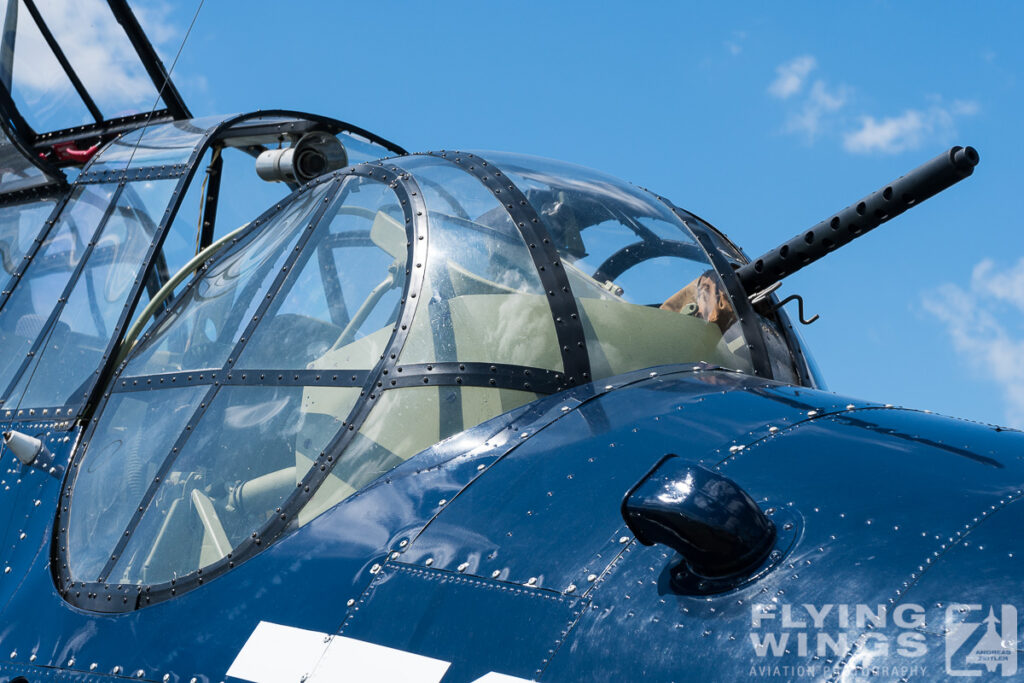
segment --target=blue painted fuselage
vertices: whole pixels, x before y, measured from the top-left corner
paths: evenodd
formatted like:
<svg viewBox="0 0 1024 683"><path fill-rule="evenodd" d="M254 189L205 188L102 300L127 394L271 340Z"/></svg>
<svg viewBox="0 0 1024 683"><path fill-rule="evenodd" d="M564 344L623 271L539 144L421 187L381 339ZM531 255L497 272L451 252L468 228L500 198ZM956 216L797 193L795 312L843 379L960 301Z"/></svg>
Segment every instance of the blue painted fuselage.
<svg viewBox="0 0 1024 683"><path fill-rule="evenodd" d="M22 465L5 452L0 507L6 562L0 579L2 680L100 680L101 674L176 681L221 681L260 621L337 635L450 662L444 683L469 682L493 671L527 680L734 680L802 666L824 679L845 671L913 666L942 675L946 610L949 603L1012 604L1015 594L1004 578L1018 572L1024 438L1020 432L860 401L700 366L675 366L634 373L552 395L471 429L425 451L236 568L179 597L122 615L99 614L71 607L54 588L51 539L62 474ZM704 596L680 594L669 582L669 571L680 559L667 547L639 545L619 512L623 495L667 453L721 472L746 490L775 522L777 560L768 571L727 592ZM58 466L66 462L79 431L41 422ZM820 641L820 634L849 643L844 656ZM856 618L856 605L872 606L874 618ZM817 608L822 624L816 629L803 605ZM841 620L838 605L849 605L850 617Z"/></svg>

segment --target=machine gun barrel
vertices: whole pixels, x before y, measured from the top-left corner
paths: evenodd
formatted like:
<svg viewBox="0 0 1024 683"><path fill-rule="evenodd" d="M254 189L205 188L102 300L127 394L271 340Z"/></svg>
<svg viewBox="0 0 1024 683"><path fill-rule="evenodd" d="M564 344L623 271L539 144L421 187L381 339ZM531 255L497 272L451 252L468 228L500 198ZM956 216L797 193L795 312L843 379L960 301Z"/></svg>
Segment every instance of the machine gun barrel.
<svg viewBox="0 0 1024 683"><path fill-rule="evenodd" d="M748 295L753 295L860 236L972 174L980 156L973 147L954 146L947 152L921 165L896 180L837 213L738 269L737 275Z"/></svg>

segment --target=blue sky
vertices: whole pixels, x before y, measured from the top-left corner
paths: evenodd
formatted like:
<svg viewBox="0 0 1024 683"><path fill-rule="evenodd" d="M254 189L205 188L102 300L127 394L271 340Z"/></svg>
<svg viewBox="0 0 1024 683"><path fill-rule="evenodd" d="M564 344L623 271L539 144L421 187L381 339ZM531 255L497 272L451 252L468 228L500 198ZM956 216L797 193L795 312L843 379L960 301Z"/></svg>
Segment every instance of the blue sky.
<svg viewBox="0 0 1024 683"><path fill-rule="evenodd" d="M803 294L809 314L821 314L821 320L801 331L834 392L1024 428L1024 48L1019 46L1024 4L1007 2L970 5L948 2L782 3L374 2L219 2L206 1L175 70L175 80L196 115L282 107L327 114L368 128L412 150L467 148L507 150L558 158L600 169L670 197L722 229L753 257L957 143L975 145L983 159L973 177L786 280L782 292ZM143 0L133 3L169 65L198 3L170 5Z"/></svg>

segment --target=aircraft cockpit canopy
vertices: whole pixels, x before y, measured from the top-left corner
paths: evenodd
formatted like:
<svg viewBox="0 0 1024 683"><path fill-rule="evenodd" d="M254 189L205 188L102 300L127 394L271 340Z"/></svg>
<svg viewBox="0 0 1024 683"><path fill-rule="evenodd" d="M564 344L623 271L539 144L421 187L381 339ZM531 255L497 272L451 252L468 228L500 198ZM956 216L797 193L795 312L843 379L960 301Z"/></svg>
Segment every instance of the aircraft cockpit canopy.
<svg viewBox="0 0 1024 683"><path fill-rule="evenodd" d="M704 222L646 191L584 168L511 154L450 152L407 156L351 166L313 181L252 222L204 267L132 349L98 408L74 472L61 540L68 563L60 578L65 596L72 582L139 586L139 606L165 599L235 565L298 525L303 525L434 443L561 389L657 365L704 362L754 375L810 384L796 345L778 318L758 315L737 291L731 268L743 262L743 255Z"/></svg>

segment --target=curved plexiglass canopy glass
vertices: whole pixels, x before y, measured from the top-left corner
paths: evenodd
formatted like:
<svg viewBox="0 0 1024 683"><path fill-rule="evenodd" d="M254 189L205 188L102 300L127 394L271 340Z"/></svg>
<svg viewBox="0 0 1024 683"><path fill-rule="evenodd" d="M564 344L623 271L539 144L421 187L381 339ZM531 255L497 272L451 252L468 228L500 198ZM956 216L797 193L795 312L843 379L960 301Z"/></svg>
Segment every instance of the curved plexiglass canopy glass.
<svg viewBox="0 0 1024 683"><path fill-rule="evenodd" d="M0 205L0 279L7 283L0 294L0 343L6 351L0 359L0 419L34 420L44 416L72 417L87 409L97 382L112 364L113 352L131 319L179 268L214 240L217 215L229 228L238 200L265 202L288 193L287 185L258 180L250 159L266 146L315 128L335 134L353 162L372 160L396 151L389 143L349 124L299 112L272 111L144 125L114 140L93 157L62 200L41 198L33 203ZM198 222L194 207L202 202ZM51 221L44 219L57 206Z"/></svg>
<svg viewBox="0 0 1024 683"><path fill-rule="evenodd" d="M643 190L585 169L524 156L443 154L410 156L351 167L316 180L256 220L232 247L217 255L135 347L114 380L79 453L61 526L67 564L60 577L65 596L71 582L140 587L128 609L171 597L199 582L244 560L292 528L300 527L430 445L544 395L604 377L663 364L701 362L761 375L750 350L764 342L750 337L728 292L731 273L704 224Z"/></svg>

